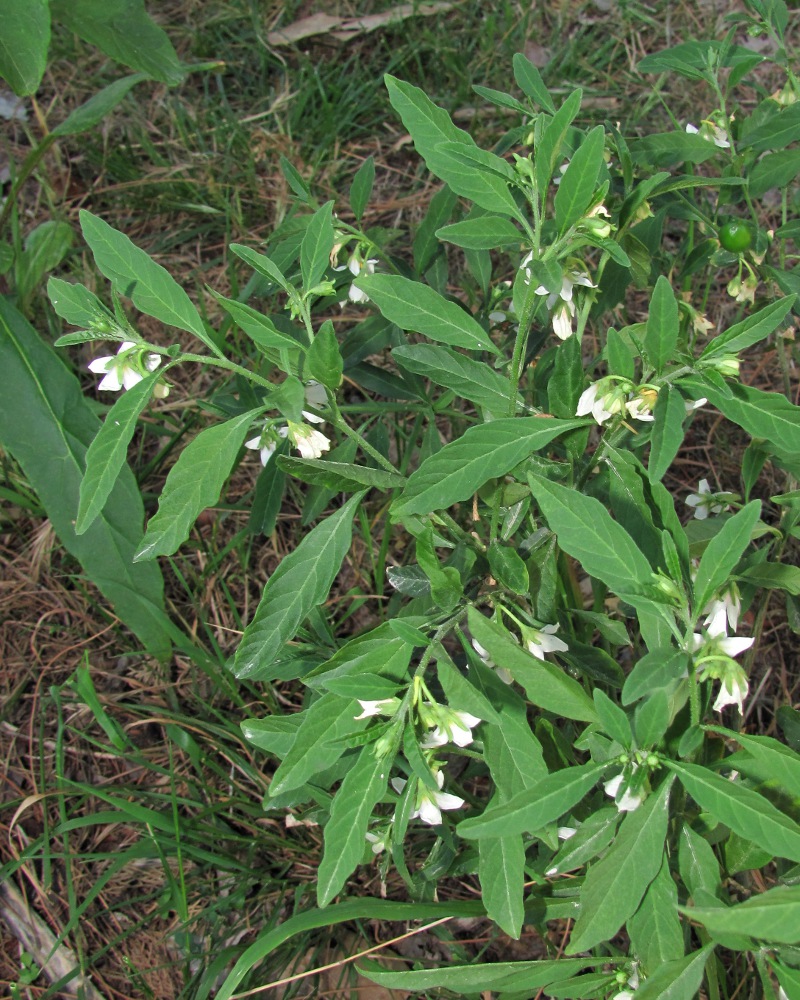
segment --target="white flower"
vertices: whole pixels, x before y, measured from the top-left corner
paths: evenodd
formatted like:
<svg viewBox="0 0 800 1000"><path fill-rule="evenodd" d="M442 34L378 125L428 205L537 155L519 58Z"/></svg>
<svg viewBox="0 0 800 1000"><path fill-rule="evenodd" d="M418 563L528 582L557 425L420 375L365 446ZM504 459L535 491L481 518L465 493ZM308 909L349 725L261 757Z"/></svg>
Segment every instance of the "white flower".
<svg viewBox="0 0 800 1000"><path fill-rule="evenodd" d="M640 806L644 799L643 789L637 792L632 792L629 787L626 787L621 797L617 802L617 796L624 779L624 774L621 773L604 783L604 789L607 795L615 800L618 811L634 811ZM637 770L635 764L633 770Z"/></svg>
<svg viewBox="0 0 800 1000"><path fill-rule="evenodd" d="M717 500L718 495L711 490L709 483L707 479L701 479L699 485L697 494L690 494L686 499L685 503L689 506L695 508L694 517L697 519L706 519L710 513L716 514L720 513L724 510L726 505L721 503Z"/></svg>
<svg viewBox="0 0 800 1000"><path fill-rule="evenodd" d="M552 314L553 331L559 339L564 340L568 339L573 333L572 321L574 310L570 303L564 302Z"/></svg>
<svg viewBox="0 0 800 1000"><path fill-rule="evenodd" d="M525 629L524 635L527 651L540 660L544 660L546 652L567 652L569 647L564 641L554 636L559 628L559 624L554 625L547 625L540 629Z"/></svg>
<svg viewBox="0 0 800 1000"><path fill-rule="evenodd" d="M381 714L388 714L390 715L394 713L394 709L390 712L385 711L385 706L390 705L399 706L399 700L393 696L392 698L373 700L365 700L357 699L362 710L361 714L353 717L357 720Z"/></svg>
<svg viewBox="0 0 800 1000"><path fill-rule="evenodd" d="M702 649L712 646L729 657L734 657L750 648L756 640L752 637L728 637L716 635L705 636L695 633L693 637L693 651L696 652Z"/></svg>
<svg viewBox="0 0 800 1000"><path fill-rule="evenodd" d="M622 990L615 995L611 1000L634 1000L635 995L633 991L629 990Z"/></svg>
<svg viewBox="0 0 800 1000"><path fill-rule="evenodd" d="M509 686L513 681L513 676L506 668L498 667L491 659L487 651L473 638L471 641L473 647L484 664L495 672L500 680ZM512 636L516 640L516 637Z"/></svg>
<svg viewBox="0 0 800 1000"><path fill-rule="evenodd" d="M98 385L99 390L114 391L127 390L132 388L144 378L145 374L155 371L161 361L159 354L147 353L143 358L141 349L132 354L127 353L138 347L134 342L124 341L120 346L116 356L106 356L95 359L89 363L88 367L93 373L105 375Z"/></svg>
<svg viewBox="0 0 800 1000"><path fill-rule="evenodd" d="M749 687L747 677L741 668L735 665L738 669L729 671L721 680L721 687L713 706L713 711L720 712L728 705L737 704L739 712L743 714L743 703L748 693Z"/></svg>
<svg viewBox="0 0 800 1000"><path fill-rule="evenodd" d="M348 260L346 267L356 278L362 274L370 275L374 273L376 264L378 263L378 259L371 259L363 260L354 252ZM351 284L348 293L348 297L351 302L358 304L369 302L369 297L360 289L355 284ZM343 270L345 266L340 266L333 269L338 271Z"/></svg>
<svg viewBox="0 0 800 1000"><path fill-rule="evenodd" d="M685 401L684 403L685 411L687 415L702 407L708 403L708 399L702 396L700 399L693 401Z"/></svg>
<svg viewBox="0 0 800 1000"><path fill-rule="evenodd" d="M606 378L592 384L584 391L579 399L576 411L576 416L586 416L591 414L597 423L601 425L625 410L627 390L621 386L614 386L614 383Z"/></svg>
<svg viewBox="0 0 800 1000"><path fill-rule="evenodd" d="M698 134L703 138L721 148L730 148L727 131L721 128L713 122L707 120L702 122L699 129L692 124L688 123L685 128L686 132L690 134Z"/></svg>
<svg viewBox="0 0 800 1000"><path fill-rule="evenodd" d="M460 808L464 805L464 800L457 796L439 791L434 791L425 786L422 782L418 782L416 806L415 811L411 814L410 819L419 818L425 823L433 826L440 825L442 821L441 810L452 810ZM400 794L403 790L406 783L405 779L395 778L391 782L394 789ZM442 771L434 771L434 778L440 790L443 786L444 778Z"/></svg>
<svg viewBox="0 0 800 1000"><path fill-rule="evenodd" d="M304 387L304 392L307 403L319 409L324 409L327 405L327 394L324 386L314 380L310 380ZM305 410L301 412L305 419L312 423L321 424L325 423L325 419Z"/></svg>
<svg viewBox="0 0 800 1000"><path fill-rule="evenodd" d="M557 835L559 839L564 840L568 840L576 834L577 830L576 828L568 827L557 827Z"/></svg>
<svg viewBox="0 0 800 1000"><path fill-rule="evenodd" d="M441 721L432 732L428 733L420 745L423 749L430 749L444 745L451 741L461 747L466 747L473 741L472 728L476 727L482 720L466 712L452 710L438 705L438 715Z"/></svg>
<svg viewBox="0 0 800 1000"><path fill-rule="evenodd" d="M377 855L381 853L386 849L387 843L387 833L377 834L369 832L365 832L365 838L371 845L372 854Z"/></svg>
<svg viewBox="0 0 800 1000"><path fill-rule="evenodd" d="M717 635L702 635L695 633L692 638L692 651L702 654L695 660L701 680L719 679L721 683L720 690L713 706L714 710L720 712L728 705L736 704L742 713L744 700L750 687L744 670L732 659L753 646L754 638Z"/></svg>
<svg viewBox="0 0 800 1000"><path fill-rule="evenodd" d="M658 400L658 392L651 388L641 388L634 399L625 404L627 410L630 417L639 421L650 422L654 421L653 408Z"/></svg>
<svg viewBox="0 0 800 1000"><path fill-rule="evenodd" d="M703 623L709 635L713 636L726 635L728 626L734 633L738 625L739 616L741 612L741 598L735 583L732 583L721 596L710 601L704 610L707 615Z"/></svg>
<svg viewBox="0 0 800 1000"><path fill-rule="evenodd" d="M261 433L245 442L245 447L252 450L258 450L260 454L260 458L262 466L266 466L269 460L276 450L278 442L278 438L286 438L288 434L288 429L285 426L271 429L262 429Z"/></svg>
<svg viewBox="0 0 800 1000"><path fill-rule="evenodd" d="M322 454L330 449L331 442L324 434L304 424L298 424L288 420L288 438L305 459L319 459Z"/></svg>

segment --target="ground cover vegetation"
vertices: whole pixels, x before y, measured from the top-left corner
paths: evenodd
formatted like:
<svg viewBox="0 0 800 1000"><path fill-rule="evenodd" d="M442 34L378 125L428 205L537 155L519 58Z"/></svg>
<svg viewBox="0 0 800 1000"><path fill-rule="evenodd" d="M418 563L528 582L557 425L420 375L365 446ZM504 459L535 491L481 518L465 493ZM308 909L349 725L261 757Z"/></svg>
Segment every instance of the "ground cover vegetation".
<svg viewBox="0 0 800 1000"><path fill-rule="evenodd" d="M319 13L304 5L237 2L7 2L0 71L23 103L9 106L0 298L4 782L1 905L7 933L3 973L13 996L418 996L598 998L800 997L800 718L798 703L800 456L796 330L800 85L796 76L797 15L780 0L714 4L368 5Z"/></svg>

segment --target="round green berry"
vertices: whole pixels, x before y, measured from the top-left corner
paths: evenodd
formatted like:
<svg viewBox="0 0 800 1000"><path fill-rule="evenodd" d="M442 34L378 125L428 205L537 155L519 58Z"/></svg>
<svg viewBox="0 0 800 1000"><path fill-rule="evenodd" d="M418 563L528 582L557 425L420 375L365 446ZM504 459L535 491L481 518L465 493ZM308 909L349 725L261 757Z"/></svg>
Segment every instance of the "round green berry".
<svg viewBox="0 0 800 1000"><path fill-rule="evenodd" d="M735 221L730 221L721 227L718 234L721 246L726 250L732 253L741 253L750 248L753 242L753 234L751 229L746 223Z"/></svg>

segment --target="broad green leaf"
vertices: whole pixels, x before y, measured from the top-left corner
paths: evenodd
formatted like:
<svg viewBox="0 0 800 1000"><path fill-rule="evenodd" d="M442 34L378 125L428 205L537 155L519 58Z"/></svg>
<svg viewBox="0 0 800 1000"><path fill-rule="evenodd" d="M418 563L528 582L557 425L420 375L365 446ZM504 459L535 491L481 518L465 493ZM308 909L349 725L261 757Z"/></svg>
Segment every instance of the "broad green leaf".
<svg viewBox="0 0 800 1000"><path fill-rule="evenodd" d="M706 964L714 945L708 945L704 948L681 959L666 963L652 973L641 985L637 991L637 1000L694 1000L702 983Z"/></svg>
<svg viewBox="0 0 800 1000"><path fill-rule="evenodd" d="M96 339L106 339L110 331L116 331L117 323L112 313L106 308L98 297L81 284L64 281L51 276L47 285L47 292L56 313L72 325L87 328L91 332L96 332ZM58 340L55 346L59 346Z"/></svg>
<svg viewBox="0 0 800 1000"><path fill-rule="evenodd" d="M145 535L136 553L135 561L155 559L158 555L172 555L188 537L191 527L201 512L208 507L218 503L223 485L228 477L253 420L262 411L255 409L224 422L202 430L182 451L167 477L156 514L149 521Z"/></svg>
<svg viewBox="0 0 800 1000"><path fill-rule="evenodd" d="M218 303L231 317L237 326L245 332L259 347L267 349L274 349L305 350L304 346L292 337L278 330L270 319L245 303L226 298L212 291L212 294Z"/></svg>
<svg viewBox="0 0 800 1000"><path fill-rule="evenodd" d="M502 628L471 607L467 613L470 630L477 641L488 653L490 658L497 666L508 670L525 689L528 699L539 707L565 717L591 723L598 722L597 710L592 700L579 683L554 664L537 658L513 641Z"/></svg>
<svg viewBox="0 0 800 1000"><path fill-rule="evenodd" d="M711 846L707 840L685 823L681 829L679 845L679 869L681 877L691 896L695 902L715 897L721 885L720 866Z"/></svg>
<svg viewBox="0 0 800 1000"><path fill-rule="evenodd" d="M677 301L668 278L661 274L657 280L650 303L643 344L647 357L657 374L661 374L666 364L674 359L679 331L679 314Z"/></svg>
<svg viewBox="0 0 800 1000"><path fill-rule="evenodd" d="M363 162L356 173L350 188L349 199L351 208L356 219L360 222L371 195L375 176L375 163L374 158L371 154Z"/></svg>
<svg viewBox="0 0 800 1000"><path fill-rule="evenodd" d="M335 391L342 382L343 362L339 345L332 322L328 320L323 323L316 335L308 351L307 358L307 370L311 378L330 389Z"/></svg>
<svg viewBox="0 0 800 1000"><path fill-rule="evenodd" d="M304 683L313 688L324 686L331 678L375 673L398 681L406 679L407 670L413 648L403 637L396 635L390 622L381 625L367 633L350 640L340 647L334 655L304 676Z"/></svg>
<svg viewBox="0 0 800 1000"><path fill-rule="evenodd" d="M800 1000L800 970L783 965L774 960L770 960L770 964L788 1000Z"/></svg>
<svg viewBox="0 0 800 1000"><path fill-rule="evenodd" d="M262 719L246 719L239 724L245 738L255 746L282 759L287 755L305 718L305 712L298 712L287 716L269 716Z"/></svg>
<svg viewBox="0 0 800 1000"><path fill-rule="evenodd" d="M53 129L52 135L59 136L76 135L87 131L97 126L113 109L117 107L134 86L149 78L145 73L136 73L115 81L104 87L80 106L71 112L65 120Z"/></svg>
<svg viewBox="0 0 800 1000"><path fill-rule="evenodd" d="M534 832L555 821L581 801L597 782L607 765L591 763L563 769L550 774L531 787L519 793L501 805L487 808L482 815L462 821L457 828L458 834L466 839L519 835L526 832Z"/></svg>
<svg viewBox="0 0 800 1000"><path fill-rule="evenodd" d="M587 818L578 829L576 833L567 840L552 860L546 874L548 876L569 872L581 867L588 861L597 856L614 838L620 817L618 810L614 807L599 810Z"/></svg>
<svg viewBox="0 0 800 1000"><path fill-rule="evenodd" d="M338 760L345 751L345 745L339 740L342 736L362 730L365 726L365 720L355 720L355 715L359 714L358 705L350 698L344 698L332 693L325 693L304 714L303 721L286 755L273 777L269 787L269 795L273 797L301 786L315 774L326 769Z"/></svg>
<svg viewBox="0 0 800 1000"><path fill-rule="evenodd" d="M633 736L630 723L625 711L614 702L599 688L595 688L593 692L593 701L596 712L596 716L606 734L623 747L627 749L631 748Z"/></svg>
<svg viewBox="0 0 800 1000"><path fill-rule="evenodd" d="M193 333L208 346L213 346L206 333L201 317L185 291L162 266L158 264L144 251L131 242L129 238L86 210L80 210L80 221L83 234L92 251L96 265L119 293L131 299L137 308L166 324Z"/></svg>
<svg viewBox="0 0 800 1000"><path fill-rule="evenodd" d="M380 700L393 697L401 686L399 682L375 673L364 674L354 673L349 675L331 676L326 676L321 679L321 686L343 697L351 698L355 707L357 700Z"/></svg>
<svg viewBox="0 0 800 1000"><path fill-rule="evenodd" d="M235 656L234 673L239 678L263 679L268 676L269 667L286 642L294 637L299 626L312 610L325 600L351 542L352 520L363 494L356 494L341 508L319 524L301 540L300 544L283 559L268 581L253 619L246 628Z"/></svg>
<svg viewBox="0 0 800 1000"><path fill-rule="evenodd" d="M515 53L512 61L514 77L517 84L527 97L533 101L550 114L555 114L555 107L549 92L537 68L521 53Z"/></svg>
<svg viewBox="0 0 800 1000"><path fill-rule="evenodd" d="M139 415L147 404L159 375L152 374L127 391L123 392L109 411L99 431L89 447L86 457L86 470L80 485L80 494L75 529L76 534L81 535L88 529L102 510L116 482L126 458L127 448L134 433Z"/></svg>
<svg viewBox="0 0 800 1000"><path fill-rule="evenodd" d="M556 534L562 549L581 562L587 573L601 580L618 593L627 594L649 586L652 571L647 559L624 528L613 519L602 503L575 490L547 480L537 475L529 474L531 490L551 528Z"/></svg>
<svg viewBox="0 0 800 1000"><path fill-rule="evenodd" d="M778 110L764 122L748 133L739 144L740 148L747 148L755 152L762 152L766 150L780 150L797 140L800 133L800 105L795 104Z"/></svg>
<svg viewBox="0 0 800 1000"><path fill-rule="evenodd" d="M800 407L793 404L782 394L763 391L753 387L737 384L730 386L731 395L725 394L715 385L704 379L700 395L705 395L727 418L740 426L752 437L767 439L776 455L789 461L796 462L800 460Z"/></svg>
<svg viewBox="0 0 800 1000"><path fill-rule="evenodd" d="M18 301L26 305L47 272L56 268L63 262L74 241L74 231L68 223L54 220L49 220L35 227L26 237L24 250L17 257L15 269Z"/></svg>
<svg viewBox="0 0 800 1000"><path fill-rule="evenodd" d="M458 669L442 647L437 647L436 666L438 679L446 698L448 706L458 711L464 711L484 720L498 725L502 724L500 716L486 695L466 676Z"/></svg>
<svg viewBox="0 0 800 1000"><path fill-rule="evenodd" d="M483 328L471 314L455 302L446 299L428 285L398 275L380 274L362 275L354 283L372 299L384 317L403 329L420 333L435 341L473 350L484 350L495 354L499 353Z"/></svg>
<svg viewBox="0 0 800 1000"><path fill-rule="evenodd" d="M676 72L691 79L700 79L707 78L708 57L712 53L720 55L721 66L734 67L752 62L754 55L752 49L715 40L703 39L681 43L645 57L638 62L637 69L643 73L663 73ZM764 57L756 56L756 62L762 61Z"/></svg>
<svg viewBox="0 0 800 1000"><path fill-rule="evenodd" d="M309 221L300 247L300 261L303 284L303 290L306 294L319 283L330 263L330 255L334 242L334 231L332 219L334 201L329 201L314 214Z"/></svg>
<svg viewBox="0 0 800 1000"><path fill-rule="evenodd" d="M702 611L720 587L727 582L750 542L753 531L760 517L761 501L754 500L739 511L725 523L720 531L710 541L701 558L694 582L695 607L696 611Z"/></svg>
<svg viewBox="0 0 800 1000"><path fill-rule="evenodd" d="M133 554L142 534L143 506L132 472L124 465L100 517L84 535L76 536L74 526L88 447L101 426L84 397L79 383L54 352L4 297L0 297L0 361L6 382L0 398L0 441L20 464L32 488L36 491L60 540L69 553L80 562L86 574L115 609L116 614L156 656L169 654L171 626L163 608L163 581L157 565L133 565Z"/></svg>
<svg viewBox="0 0 800 1000"><path fill-rule="evenodd" d="M564 143L569 127L580 109L582 91L578 89L569 95L547 125L535 152L534 165L535 176L540 200L545 204L549 184Z"/></svg>
<svg viewBox="0 0 800 1000"><path fill-rule="evenodd" d="M363 748L356 763L348 772L334 798L330 818L324 828L324 851L317 873L317 898L319 907L325 907L342 889L348 877L359 863L364 851L365 836L373 809L385 792L392 760L375 759L373 745Z"/></svg>
<svg viewBox="0 0 800 1000"><path fill-rule="evenodd" d="M547 445L560 434L586 424L582 419L560 420L547 417L501 419L469 428L465 434L425 460L409 479L403 492L393 506L392 517L397 521L410 514L426 514L434 510L445 509L457 502L469 499L479 488L491 479L505 475L519 463Z"/></svg>
<svg viewBox="0 0 800 1000"><path fill-rule="evenodd" d="M653 748L658 746L668 727L671 720L671 708L669 698L664 690L655 690L650 692L647 698L637 709L635 716L635 730L638 747Z"/></svg>
<svg viewBox="0 0 800 1000"><path fill-rule="evenodd" d="M389 566L386 571L387 578L392 586L401 593L413 597L419 597L430 593L430 582L420 567L416 565L395 567Z"/></svg>
<svg viewBox="0 0 800 1000"><path fill-rule="evenodd" d="M37 90L45 70L50 39L50 14L48 0L4 0L2 7L2 30L0 34L0 74L18 96L32 95Z"/></svg>
<svg viewBox="0 0 800 1000"><path fill-rule="evenodd" d="M676 457L684 438L683 423L686 416L686 410L683 398L678 391L671 386L666 385L661 388L653 412L654 420L650 444L650 453L648 461L648 475L651 482L660 481Z"/></svg>
<svg viewBox="0 0 800 1000"><path fill-rule="evenodd" d="M431 585L431 596L434 602L444 611L450 612L459 604L463 597L463 584L458 570L452 566L442 567L435 552L432 529L429 525L416 537L416 554L418 563L430 581Z"/></svg>
<svg viewBox="0 0 800 1000"><path fill-rule="evenodd" d="M800 567L779 563L764 562L749 567L742 571L739 578L750 584L759 587L782 590L794 596L800 596Z"/></svg>
<svg viewBox="0 0 800 1000"><path fill-rule="evenodd" d="M516 99L505 93L491 88L473 84L471 90L488 101L500 107L507 108L525 116L529 115L530 109Z"/></svg>
<svg viewBox="0 0 800 1000"><path fill-rule="evenodd" d="M442 179L457 194L469 199L487 210L506 215L519 213L509 191L507 182L491 173L467 167L442 150L443 145L451 142L477 148L471 136L455 126L446 112L432 103L422 90L387 74L384 78L392 105L411 135L418 153L422 156L431 172Z"/></svg>
<svg viewBox="0 0 800 1000"><path fill-rule="evenodd" d="M53 20L59 21L86 41L96 46L113 59L164 83L175 86L184 79L184 71L168 36L147 14L143 0L49 0Z"/></svg>
<svg viewBox="0 0 800 1000"><path fill-rule="evenodd" d="M567 976L576 974L587 966L594 964L593 959L559 960L548 961L495 962L488 964L474 964L426 970L418 970L399 972L388 972L377 966L367 968L362 965L359 970L369 978L385 988L403 990L412 995L418 995L425 990L443 988L462 994L476 995L484 991L500 992L523 991L531 993Z"/></svg>
<svg viewBox="0 0 800 1000"><path fill-rule="evenodd" d="M523 888L525 877L525 847L521 836L509 836L481 840L479 844L479 864L478 871L482 892L482 898L487 910L487 915L499 925L502 930L515 940L519 938L524 917Z"/></svg>
<svg viewBox="0 0 800 1000"><path fill-rule="evenodd" d="M241 244L232 243L229 248L232 252L260 274L267 278L288 293L292 293L294 290L278 266L269 257Z"/></svg>
<svg viewBox="0 0 800 1000"><path fill-rule="evenodd" d="M435 235L442 240L463 248L476 250L512 247L519 247L524 238L519 229L505 217L488 215L481 216L464 220L438 229Z"/></svg>
<svg viewBox="0 0 800 1000"><path fill-rule="evenodd" d="M796 299L796 295L789 295L770 304L714 337L702 352L701 359L706 359L723 354L735 354L761 341L774 331L792 309Z"/></svg>
<svg viewBox="0 0 800 1000"><path fill-rule="evenodd" d="M760 159L753 167L749 174L749 191L752 197L760 198L769 190L773 188L786 188L800 173L800 150L794 148L768 154Z"/></svg>
<svg viewBox="0 0 800 1000"><path fill-rule="evenodd" d="M351 492L361 490L366 487L388 490L402 486L406 481L400 474L360 465L321 460L307 460L285 456L278 461L279 468L302 481L326 487L335 491Z"/></svg>
<svg viewBox="0 0 800 1000"><path fill-rule="evenodd" d="M570 952L585 951L613 938L625 922L637 909L649 885L656 876L662 864L664 845L667 833L669 797L672 781L664 781L658 792L651 794L639 808L627 815L621 825L613 846L603 858L590 867L581 892L581 909L572 932L569 948Z"/></svg>
<svg viewBox="0 0 800 1000"><path fill-rule="evenodd" d="M514 548L495 542L490 547L488 553L489 566L493 577L497 580L500 585L519 595L526 595L530 588L530 582L528 570L524 561Z"/></svg>
<svg viewBox="0 0 800 1000"><path fill-rule="evenodd" d="M445 185L432 198L426 214L416 231L412 246L415 271L419 275L423 274L441 251L441 246L436 234L439 228L451 218L458 199L457 195L449 186Z"/></svg>
<svg viewBox="0 0 800 1000"><path fill-rule="evenodd" d="M587 134L572 157L555 195L554 206L556 226L562 234L582 218L591 204L596 191L600 169L603 165L603 157L605 138L605 128L599 124Z"/></svg>
<svg viewBox="0 0 800 1000"><path fill-rule="evenodd" d="M248 531L252 534L271 535L275 529L277 518L281 508L287 476L278 468L277 459L287 450L288 442L283 440L260 473L257 481L248 519Z"/></svg>
<svg viewBox="0 0 800 1000"><path fill-rule="evenodd" d="M664 964L684 957L683 931L678 911L678 897L677 886L670 873L669 860L665 854L660 870L648 887L638 909L628 920L627 927L636 956L642 963L647 974L651 974Z"/></svg>
<svg viewBox="0 0 800 1000"><path fill-rule="evenodd" d="M664 167L679 163L699 164L723 152L712 142L697 134L676 131L667 133L653 133L629 142L630 152L635 163Z"/></svg>
<svg viewBox="0 0 800 1000"><path fill-rule="evenodd" d="M560 344L556 352L552 375L548 378L547 389L549 410L555 416L562 418L572 417L576 411L577 404L585 383L585 376L580 339L576 336L570 336L566 341ZM583 444L579 452L583 454Z"/></svg>
<svg viewBox="0 0 800 1000"><path fill-rule="evenodd" d="M770 737L746 735L719 729L727 736L735 740L761 765L760 771L778 783L794 797L800 798L800 756L789 747ZM743 762L742 771L747 767Z"/></svg>
<svg viewBox="0 0 800 1000"><path fill-rule="evenodd" d="M458 396L471 401L495 414L508 413L511 388L507 378L486 364L460 354L446 347L424 344L395 347L391 354L401 366L455 392ZM517 395L518 405L522 402Z"/></svg>
<svg viewBox="0 0 800 1000"><path fill-rule="evenodd" d="M800 862L800 826L779 810L766 798L754 791L697 765L665 760L665 764L675 772L686 789L699 805L739 835L756 843L776 856Z"/></svg>

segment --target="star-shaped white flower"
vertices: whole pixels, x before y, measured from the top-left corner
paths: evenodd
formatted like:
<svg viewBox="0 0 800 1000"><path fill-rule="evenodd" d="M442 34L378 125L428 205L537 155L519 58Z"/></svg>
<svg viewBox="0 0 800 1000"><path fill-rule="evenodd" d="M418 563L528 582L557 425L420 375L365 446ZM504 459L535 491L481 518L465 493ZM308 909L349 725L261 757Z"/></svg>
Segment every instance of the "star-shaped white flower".
<svg viewBox="0 0 800 1000"><path fill-rule="evenodd" d="M375 272L375 266L380 262L376 259L371 259L363 260L354 252L349 258L346 267L356 278L362 274L370 275ZM369 302L369 298L367 294L360 289L352 282L348 291L348 297L350 301L356 304L361 304ZM333 268L338 271L344 270L344 265Z"/></svg>
<svg viewBox="0 0 800 1000"><path fill-rule="evenodd" d="M304 459L319 459L322 454L330 449L331 442L324 434L304 424L299 424L288 420L288 438Z"/></svg>
<svg viewBox="0 0 800 1000"><path fill-rule="evenodd" d="M532 655L541 660L545 660L545 654L552 652L566 652L569 648L567 644L555 635L559 628L558 624L544 626L540 629L534 629L526 628L524 633L525 645L527 649Z"/></svg>
<svg viewBox="0 0 800 1000"><path fill-rule="evenodd" d="M731 584L720 597L714 599L703 609L707 616L702 623L710 636L726 636L729 626L732 632L736 630L741 610L741 598L735 584Z"/></svg>
<svg viewBox="0 0 800 1000"><path fill-rule="evenodd" d="M394 710L400 703L396 697L376 700L357 700L362 709L361 714L354 716L355 721L365 718L382 714L386 714L390 715L394 714ZM386 711L389 705L393 706L392 711Z"/></svg>
<svg viewBox="0 0 800 1000"><path fill-rule="evenodd" d="M746 674L738 665L734 664L738 669L730 669L721 680L721 686L713 706L713 710L721 713L726 706L735 704L743 715L743 704L749 690L749 685Z"/></svg>
<svg viewBox="0 0 800 1000"><path fill-rule="evenodd" d="M473 742L472 729L479 725L482 720L466 712L453 710L438 706L438 714L441 720L440 724L422 740L420 745L424 749L431 749L452 742L461 747L466 747Z"/></svg>
<svg viewBox="0 0 800 1000"><path fill-rule="evenodd" d="M442 821L442 811L460 809L464 804L464 799L454 795L440 791L434 791L428 788L422 782L418 782L416 807L410 818L420 818L422 822L432 826L440 825ZM398 793L402 792L406 783L405 779L393 778L392 785ZM444 780L443 771L434 771L434 778L440 790L443 786Z"/></svg>
<svg viewBox="0 0 800 1000"><path fill-rule="evenodd" d="M694 517L697 519L706 519L710 513L715 514L721 513L725 509L725 505L716 500L717 494L713 492L707 479L701 479L699 482L698 493L687 496L685 503L694 509Z"/></svg>
<svg viewBox="0 0 800 1000"><path fill-rule="evenodd" d="M644 795L642 789L638 792L632 792L630 787L626 787L621 797L617 800L617 796L624 780L624 774L621 773L604 783L604 789L607 795L615 800L618 811L635 811L641 805L644 800Z"/></svg>
<svg viewBox="0 0 800 1000"><path fill-rule="evenodd" d="M276 450L278 443L278 438L286 438L288 434L288 428L284 426L269 430L265 429L261 433L245 442L244 446L249 449L259 451L262 466L266 466L272 456Z"/></svg>
<svg viewBox="0 0 800 1000"><path fill-rule="evenodd" d="M689 122L685 127L686 132L690 134L697 134L708 141L713 143L720 148L730 148L730 144L727 131L723 129L711 121L706 120L702 122L699 129Z"/></svg>
<svg viewBox="0 0 800 1000"><path fill-rule="evenodd" d="M160 364L161 360L158 354L148 353L140 358L141 352L127 353L138 346L134 342L124 341L120 346L116 356L106 356L94 359L87 367L96 374L105 374L98 386L98 390L117 391L131 389L143 379L146 373L152 373Z"/></svg>
<svg viewBox="0 0 800 1000"><path fill-rule="evenodd" d="M601 379L588 387L580 396L576 410L576 416L587 416L591 414L597 423L601 425L626 409L626 391L620 386L615 386L606 379Z"/></svg>

